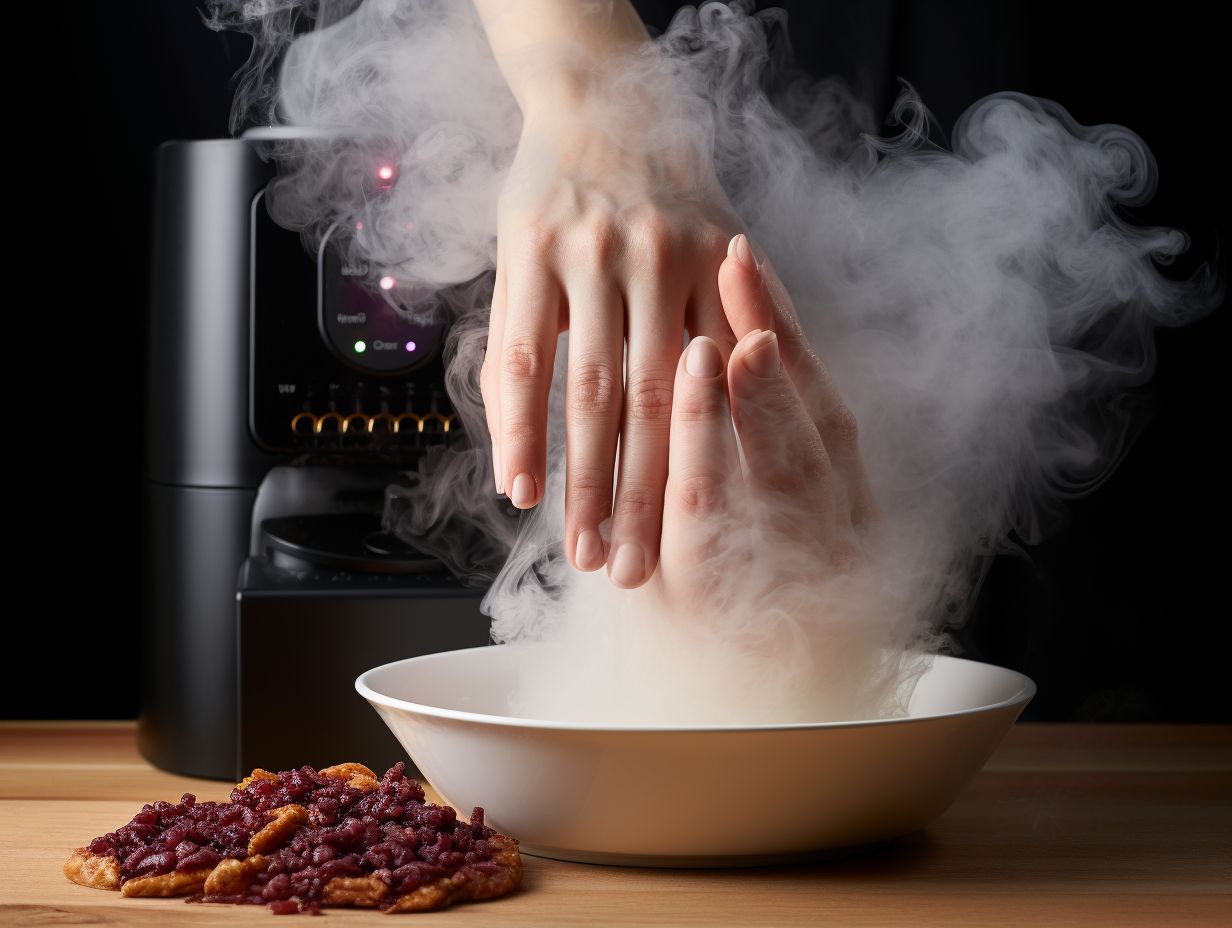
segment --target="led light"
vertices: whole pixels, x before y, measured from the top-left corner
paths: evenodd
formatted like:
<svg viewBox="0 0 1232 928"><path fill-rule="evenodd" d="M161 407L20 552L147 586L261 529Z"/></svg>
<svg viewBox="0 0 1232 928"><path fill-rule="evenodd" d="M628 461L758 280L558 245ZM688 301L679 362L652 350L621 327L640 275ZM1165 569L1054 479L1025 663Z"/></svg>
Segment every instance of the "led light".
<svg viewBox="0 0 1232 928"><path fill-rule="evenodd" d="M364 227L364 223L361 221L357 221L355 224L355 228L357 232L362 231Z"/></svg>
<svg viewBox="0 0 1232 928"><path fill-rule="evenodd" d="M407 341L405 344L405 350L408 352L414 352L417 346L414 341Z"/></svg>
<svg viewBox="0 0 1232 928"><path fill-rule="evenodd" d="M356 353L363 353L366 349L367 346L365 341L361 340L357 340L354 344L353 348Z"/></svg>
<svg viewBox="0 0 1232 928"><path fill-rule="evenodd" d="M394 277L389 275L385 275L380 278L379 283L380 288L387 291L392 290L396 284L396 281Z"/></svg>
<svg viewBox="0 0 1232 928"><path fill-rule="evenodd" d="M375 169L375 184L378 189L385 191L390 190L396 181L397 173L397 168L395 163L387 162L382 163L378 163Z"/></svg>

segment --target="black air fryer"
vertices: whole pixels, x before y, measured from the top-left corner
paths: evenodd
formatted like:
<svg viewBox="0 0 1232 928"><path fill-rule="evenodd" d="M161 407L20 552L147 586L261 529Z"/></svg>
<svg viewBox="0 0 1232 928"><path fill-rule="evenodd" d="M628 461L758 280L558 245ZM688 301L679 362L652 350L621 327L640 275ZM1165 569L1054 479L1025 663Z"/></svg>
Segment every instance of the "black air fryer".
<svg viewBox="0 0 1232 928"><path fill-rule="evenodd" d="M394 311L378 269L345 264L326 240L315 257L266 213L265 190L274 173L248 140L168 142L157 153L145 515L141 752L158 767L189 775L232 779L258 766L273 769L356 760L381 770L405 755L352 685L362 670L400 658L488 643L488 622L478 609L481 592L457 582L440 563L380 529L385 490L432 448L461 438L443 387L443 321L416 325Z"/></svg>

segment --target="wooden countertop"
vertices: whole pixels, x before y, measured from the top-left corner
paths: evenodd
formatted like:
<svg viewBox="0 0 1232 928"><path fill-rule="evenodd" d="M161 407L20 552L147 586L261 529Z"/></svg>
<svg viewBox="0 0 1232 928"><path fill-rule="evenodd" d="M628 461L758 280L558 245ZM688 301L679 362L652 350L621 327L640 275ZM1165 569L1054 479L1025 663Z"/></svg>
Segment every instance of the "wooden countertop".
<svg viewBox="0 0 1232 928"><path fill-rule="evenodd" d="M524 889L507 899L404 917L417 925L741 925L1152 926L1232 924L1232 726L1099 726L1018 724L964 796L930 829L879 850L817 865L735 870L683 871L612 868L526 858ZM0 925L268 925L273 916L261 907L191 906L180 900L132 899L71 884L60 867L71 849L126 822L142 803L193 791L204 799L224 799L231 785L160 773L138 757L132 723L8 723L0 723ZM377 912L328 910L325 925L386 924Z"/></svg>

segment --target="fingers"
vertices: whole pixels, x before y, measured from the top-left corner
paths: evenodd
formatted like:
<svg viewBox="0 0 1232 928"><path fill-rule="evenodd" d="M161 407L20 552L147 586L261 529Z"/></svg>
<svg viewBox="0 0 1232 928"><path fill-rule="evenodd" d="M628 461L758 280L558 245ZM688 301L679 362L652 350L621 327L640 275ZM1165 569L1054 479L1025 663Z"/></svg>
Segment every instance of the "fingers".
<svg viewBox="0 0 1232 928"><path fill-rule="evenodd" d="M705 336L714 341L722 354L725 363L735 345L737 339L729 323L722 304L717 283L717 269L714 269L699 281L695 288L686 311L686 325L690 337Z"/></svg>
<svg viewBox="0 0 1232 928"><path fill-rule="evenodd" d="M606 289L586 295L571 286L569 293L572 322L569 347L566 406L567 454L565 518L565 546L568 557L576 568L589 572L603 566L608 556L599 528L611 516L613 473L622 403L623 301L618 291Z"/></svg>
<svg viewBox="0 0 1232 928"><path fill-rule="evenodd" d="M491 442L493 475L496 492L503 493L503 475L500 450L500 390L499 379L501 348L503 344L504 319L506 303L505 265L500 256L498 243L497 266L489 322L488 339L480 374L480 385L487 425Z"/></svg>
<svg viewBox="0 0 1232 928"><path fill-rule="evenodd" d="M742 496L736 440L731 424L723 357L715 341L703 336L692 339L677 367L671 421L668 478L664 504L660 574L669 594L696 603L697 597L713 584L704 567L713 560L719 536L732 520L742 521Z"/></svg>
<svg viewBox="0 0 1232 928"><path fill-rule="evenodd" d="M729 481L738 470L738 457L729 409L723 358L715 341L701 335L692 341L678 363L672 412L668 486L665 495L665 533L669 516L676 521L697 521L723 509Z"/></svg>
<svg viewBox="0 0 1232 928"><path fill-rule="evenodd" d="M778 345L788 378L814 427L834 468L843 476L837 489L855 525L875 515L875 507L859 451L856 419L839 394L827 370L810 345L784 286L768 262L753 263L751 250L744 235L737 235L730 244L729 254L719 271L719 287L723 307L734 331L742 338L769 320L778 337ZM739 380L744 372L733 370L731 375Z"/></svg>
<svg viewBox="0 0 1232 928"><path fill-rule="evenodd" d="M676 365L679 357L683 327L683 301L672 291L669 271L662 267L631 286L627 340L627 369L621 431L618 483L615 498L608 565L609 578L619 587L632 588L642 585L653 573L658 561L664 487L667 475L670 416Z"/></svg>
<svg viewBox="0 0 1232 928"><path fill-rule="evenodd" d="M555 278L542 262L533 259L509 266L499 363L499 449L503 489L515 506L524 509L536 505L542 497L546 474L547 406L559 324L560 288Z"/></svg>
<svg viewBox="0 0 1232 928"><path fill-rule="evenodd" d="M810 517L832 519L831 464L827 450L782 365L777 336L772 332L756 330L742 338L733 352L728 371L733 417L747 466L746 480L752 492L764 498L779 497L813 505L806 507ZM811 518L801 519L793 512L796 521L808 522Z"/></svg>
<svg viewBox="0 0 1232 928"><path fill-rule="evenodd" d="M719 290L718 277L724 258L721 239L713 239L708 241L706 250L698 259L692 293L688 302L685 319L689 337L706 336L716 343L724 359L724 365L737 340L724 309Z"/></svg>
<svg viewBox="0 0 1232 928"><path fill-rule="evenodd" d="M733 237L729 243L727 257L720 266L718 277L718 287L722 297L722 307L731 330L738 340L756 329L771 331L776 329L775 307L746 235L740 234Z"/></svg>
<svg viewBox="0 0 1232 928"><path fill-rule="evenodd" d="M738 235L731 240L728 256L721 266L718 279L723 308L740 339L730 358L728 376L733 414L748 467L750 483L764 490L794 491L801 486L801 467L812 479L829 481L829 454L782 361L778 336L770 329L782 314L776 306L762 267L755 262L746 236Z"/></svg>
<svg viewBox="0 0 1232 928"><path fill-rule="evenodd" d="M821 366L804 333L789 295L769 262L755 260L752 247L745 235L734 236L729 244L728 254L719 270L718 285L724 312L736 337L740 339L755 329L772 330L779 336L781 351L789 373L803 394L808 394L803 385L813 375L812 366Z"/></svg>

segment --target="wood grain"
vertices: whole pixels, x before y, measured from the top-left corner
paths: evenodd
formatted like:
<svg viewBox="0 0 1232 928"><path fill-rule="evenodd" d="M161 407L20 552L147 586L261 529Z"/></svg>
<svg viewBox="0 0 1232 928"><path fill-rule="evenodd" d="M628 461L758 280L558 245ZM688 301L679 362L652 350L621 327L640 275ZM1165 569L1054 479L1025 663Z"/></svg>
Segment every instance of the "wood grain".
<svg viewBox="0 0 1232 928"><path fill-rule="evenodd" d="M527 857L524 890L503 900L412 916L416 923L621 926L716 925L1008 925L1226 925L1232 923L1232 726L1074 726L1018 725L973 785L931 829L885 847L811 866L712 871L649 870L587 866ZM173 776L153 769L137 756L132 724L0 724L0 925L270 925L263 908L193 906L180 900L130 899L70 884L60 867L71 848L126 821L143 802L191 791L210 799L224 799L232 784ZM330 909L327 925L384 924L377 913Z"/></svg>

